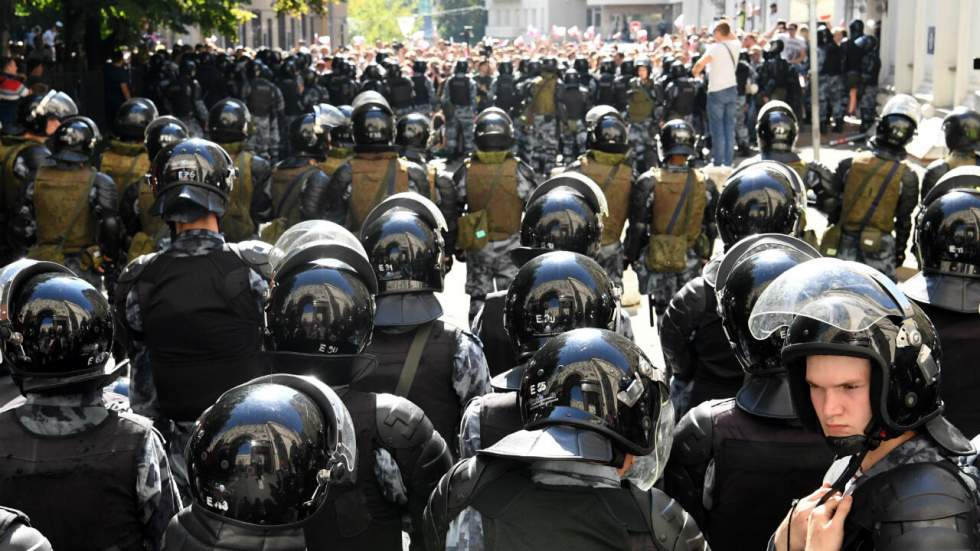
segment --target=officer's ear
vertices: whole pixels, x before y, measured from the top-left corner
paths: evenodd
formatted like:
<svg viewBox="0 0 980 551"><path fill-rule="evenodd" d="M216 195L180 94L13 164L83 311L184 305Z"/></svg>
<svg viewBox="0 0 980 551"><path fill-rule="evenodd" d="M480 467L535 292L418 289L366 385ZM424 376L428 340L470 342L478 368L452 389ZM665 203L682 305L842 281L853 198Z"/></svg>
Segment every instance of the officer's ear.
<svg viewBox="0 0 980 551"><path fill-rule="evenodd" d="M623 454L615 450L612 465L617 468L617 473L621 478L626 476L627 473L635 462L635 455L628 453Z"/></svg>

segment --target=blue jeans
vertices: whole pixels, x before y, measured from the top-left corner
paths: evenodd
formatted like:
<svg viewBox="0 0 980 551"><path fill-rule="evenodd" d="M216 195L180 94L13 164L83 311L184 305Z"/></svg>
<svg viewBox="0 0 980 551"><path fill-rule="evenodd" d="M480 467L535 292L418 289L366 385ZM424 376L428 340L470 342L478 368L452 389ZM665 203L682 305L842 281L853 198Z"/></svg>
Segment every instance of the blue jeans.
<svg viewBox="0 0 980 551"><path fill-rule="evenodd" d="M717 166L731 166L733 162L735 143L735 128L737 105L737 90L734 86L718 91L708 93L707 102L707 113L712 145L712 161Z"/></svg>

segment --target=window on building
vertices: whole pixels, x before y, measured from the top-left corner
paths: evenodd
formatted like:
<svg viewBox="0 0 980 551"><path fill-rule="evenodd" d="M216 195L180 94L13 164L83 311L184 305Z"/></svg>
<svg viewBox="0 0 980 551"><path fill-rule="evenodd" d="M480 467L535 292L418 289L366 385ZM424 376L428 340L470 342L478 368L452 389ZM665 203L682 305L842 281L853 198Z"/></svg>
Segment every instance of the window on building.
<svg viewBox="0 0 980 551"><path fill-rule="evenodd" d="M301 17L301 27L302 39L308 43L311 41L308 32L307 17L305 13Z"/></svg>
<svg viewBox="0 0 980 551"><path fill-rule="evenodd" d="M602 12L602 7L592 7L587 9L586 16L586 26L592 26L599 30L602 24L601 18Z"/></svg>
<svg viewBox="0 0 980 551"><path fill-rule="evenodd" d="M287 48L290 48L296 45L297 42L296 37L296 21L295 17L290 17L290 29L287 44Z"/></svg>
<svg viewBox="0 0 980 551"><path fill-rule="evenodd" d="M264 42L266 47L272 48L273 26L273 21L270 17L268 20L267 18L266 34Z"/></svg>
<svg viewBox="0 0 980 551"><path fill-rule="evenodd" d="M262 23L261 13L257 12L253 12L255 16L252 20L252 47L256 49L260 48L262 44L262 28L261 21Z"/></svg>
<svg viewBox="0 0 980 551"><path fill-rule="evenodd" d="M287 45L286 38L287 40L286 31L286 20L285 13L279 12L277 15L278 47L282 49L286 49Z"/></svg>

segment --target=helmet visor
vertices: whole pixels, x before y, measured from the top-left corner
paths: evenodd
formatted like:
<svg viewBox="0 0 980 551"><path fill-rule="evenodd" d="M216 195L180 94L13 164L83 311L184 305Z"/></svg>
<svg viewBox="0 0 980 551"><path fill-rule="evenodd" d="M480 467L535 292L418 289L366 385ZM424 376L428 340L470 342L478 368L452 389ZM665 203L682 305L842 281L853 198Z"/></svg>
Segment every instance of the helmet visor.
<svg viewBox="0 0 980 551"><path fill-rule="evenodd" d="M350 231L336 223L324 220L308 220L294 225L284 232L279 238L268 255L270 268L276 272L290 251L316 241L337 241L358 251L366 258L367 254L362 244Z"/></svg>
<svg viewBox="0 0 980 551"><path fill-rule="evenodd" d="M863 264L830 258L818 258L796 266L786 271L770 284L760 296L750 315L749 328L751 335L758 340L766 339L779 329L789 327L797 316L804 316L848 332L858 332L866 330L883 318L891 316L906 317L911 308L908 301L884 275Z"/></svg>
<svg viewBox="0 0 980 551"><path fill-rule="evenodd" d="M898 94L889 99L883 108L881 114L882 119L887 115L896 114L903 115L909 118L918 126L921 116L920 104L913 97L906 94Z"/></svg>
<svg viewBox="0 0 980 551"><path fill-rule="evenodd" d="M655 434L656 445L650 454L641 456L635 456L634 462L626 473L626 478L631 481L643 491L649 490L661 477L664 471L672 449L673 431L675 424L675 414L667 392L662 392L660 396L660 414L657 419Z"/></svg>

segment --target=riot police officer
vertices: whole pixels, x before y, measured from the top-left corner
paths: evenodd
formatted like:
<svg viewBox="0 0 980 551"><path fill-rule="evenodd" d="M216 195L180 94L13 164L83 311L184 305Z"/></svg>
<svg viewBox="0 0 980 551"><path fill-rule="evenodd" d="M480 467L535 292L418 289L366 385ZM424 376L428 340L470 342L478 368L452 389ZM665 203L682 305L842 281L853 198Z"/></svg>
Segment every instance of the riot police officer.
<svg viewBox="0 0 980 551"><path fill-rule="evenodd" d="M409 78L402 75L400 66L396 60L388 65L387 79L389 94L387 97L394 112L397 117L403 117L415 111L415 107L418 102L415 97L415 87L413 82Z"/></svg>
<svg viewBox="0 0 980 551"><path fill-rule="evenodd" d="M594 105L610 105L614 107L619 111L625 106L618 102L619 98L617 97L614 90L615 72L615 66L613 60L609 58L604 58L599 65L599 74L596 80L596 88Z"/></svg>
<svg viewBox="0 0 980 551"><path fill-rule="evenodd" d="M861 120L860 133L866 133L875 122L877 110L877 101L879 74L881 69L881 61L878 51L878 45L877 40L874 36L865 34L854 41L855 47L862 50L860 73L861 84L859 92L858 111Z"/></svg>
<svg viewBox="0 0 980 551"><path fill-rule="evenodd" d="M476 150L463 169L455 185L459 211L459 232L455 246L466 254L467 274L465 290L470 297L469 315L472 320L488 294L494 290L506 288L518 270L508 253L518 245L518 234L524 205L534 186L534 172L528 165L513 157L510 151L514 144L513 125L508 116L498 110L488 109L477 117L475 135ZM457 212L446 217L455 220Z"/></svg>
<svg viewBox="0 0 980 551"><path fill-rule="evenodd" d="M923 200L928 193L947 172L961 166L980 165L980 115L974 110L961 108L953 111L944 118L942 127L948 152L945 156L930 163L923 176L920 196Z"/></svg>
<svg viewBox="0 0 980 551"><path fill-rule="evenodd" d="M142 181L149 168L150 162L144 144L146 127L158 116L157 107L147 98L133 98L123 103L115 115L113 123L113 132L118 139L110 139L107 149L102 153L100 167L102 171L112 178L117 187L117 195L121 198L127 188Z"/></svg>
<svg viewBox="0 0 980 551"><path fill-rule="evenodd" d="M285 158L293 153L290 146L288 134L292 122L303 113L304 109L302 101L303 96L302 81L295 59L289 57L279 67L278 78L275 83L282 93L284 109L279 127L280 136L279 143L280 149L278 159Z"/></svg>
<svg viewBox="0 0 980 551"><path fill-rule="evenodd" d="M596 79L590 69L589 59L585 57L577 57L573 60L572 67L579 75L580 82L590 92L590 97L594 98L596 91Z"/></svg>
<svg viewBox="0 0 980 551"><path fill-rule="evenodd" d="M505 59L498 64L497 69L498 72L491 85L491 96L493 101L493 105L502 109L512 118L519 116L519 112L522 100L517 91L517 83L514 76L512 63L510 59Z"/></svg>
<svg viewBox="0 0 980 551"><path fill-rule="evenodd" d="M560 151L560 129L559 122L565 119L563 94L564 90L558 71L557 61L553 56L541 59L541 74L527 82L525 90L525 104L523 122L526 132L525 137L529 146L529 160L537 174L548 175L557 165L557 158Z"/></svg>
<svg viewBox="0 0 980 551"><path fill-rule="evenodd" d="M669 69L671 78L665 83L662 109L664 120L682 119L692 125L696 109L696 100L699 93L699 84L691 75L690 71L682 62L673 62Z"/></svg>
<svg viewBox="0 0 980 551"><path fill-rule="evenodd" d="M792 82L794 72L788 62L781 56L785 45L783 41L777 38L769 42L763 53L764 60L758 71L760 94L764 103L774 100L788 102L792 101L792 88L799 85Z"/></svg>
<svg viewBox="0 0 980 551"><path fill-rule="evenodd" d="M279 158L280 128L282 124L282 117L285 110L285 103L282 92L271 80L273 72L263 63L257 59L250 63L249 79L243 89L242 96L253 118L255 129L254 133L251 137L251 146L256 153L274 164ZM333 91L330 98L335 98Z"/></svg>
<svg viewBox="0 0 980 551"><path fill-rule="evenodd" d="M126 234L129 240L127 259L131 260L169 246L170 240L170 232L161 218L152 212L152 207L155 200L153 188L148 179L144 179L127 187L121 200L120 216L126 229ZM148 174L152 173L153 162L160 151L169 146L189 138L188 130L185 124L175 117L166 115L153 120L146 128L144 140L144 147L151 162Z"/></svg>
<svg viewBox="0 0 980 551"><path fill-rule="evenodd" d="M635 176L627 154L629 149L627 126L615 111L598 118L588 125L587 140L588 151L567 167L568 171L580 172L598 184L606 198L609 214L603 220L601 247L595 258L616 285L621 287L624 267L623 256L622 235L627 219L629 208L629 203Z"/></svg>
<svg viewBox="0 0 980 551"><path fill-rule="evenodd" d="M627 103L626 112L629 125L629 142L632 149L634 168L637 174L641 174L651 167L656 165L656 156L653 148L647 148L648 144L652 142L652 138L658 125L656 115L658 100L655 91L651 73L651 65L648 57L638 61L636 65L636 76L631 79L627 88Z"/></svg>
<svg viewBox="0 0 980 551"><path fill-rule="evenodd" d="M830 198L839 197L839 202L829 205L828 222L835 225L828 229L821 240L821 252L826 255L863 262L894 278L896 267L904 263L906 245L912 229L911 215L918 198L918 176L904 160L906 154L905 147L913 138L919 118L919 105L911 96L900 94L893 97L884 107L876 128L876 134L870 141L872 150L841 161L836 169Z"/></svg>
<svg viewBox="0 0 980 551"><path fill-rule="evenodd" d="M193 480L191 504L171 520L165 536L164 550L221 549L231 546L249 549L275 548L287 551L305 551L307 547L303 526L311 521L343 487L354 483L357 460L357 444L353 421L340 398L325 384L311 377L283 374L275 374L256 378L226 392L202 415L191 436L187 454L189 471ZM254 507L254 499L262 499L262 507ZM247 442L248 450L243 453L242 442Z"/></svg>
<svg viewBox="0 0 980 551"><path fill-rule="evenodd" d="M665 488L693 517L714 549L763 549L782 516L787 502L817 486L834 458L821 437L803 429L793 411L783 366L780 359L781 341L777 336L765 341L754 341L748 331L749 315L755 300L768 284L788 269L819 256L817 250L804 242L784 235L762 234L743 239L726 254L717 271L716 287L724 331L745 374L745 380L735 397L703 402L685 415L674 430L674 443L664 476Z"/></svg>
<svg viewBox="0 0 980 551"><path fill-rule="evenodd" d="M563 164L567 164L585 153L587 145L587 130L585 122L585 115L591 107L591 95L586 87L581 84L579 73L573 70L567 70L563 76L562 110L564 118L561 122L561 139Z"/></svg>
<svg viewBox="0 0 980 551"><path fill-rule="evenodd" d="M37 229L24 232L36 234L36 242L27 252L28 257L63 264L100 289L102 271L114 268L121 257L123 229L117 213L118 199L115 184L110 177L94 168L90 162L101 135L95 123L87 117L73 116L64 120L55 132L50 141L53 162L38 168L33 182L27 185L24 195L24 207L27 214L21 221Z"/></svg>
<svg viewBox="0 0 980 551"><path fill-rule="evenodd" d="M189 485L183 454L194 420L225 391L265 372L258 355L262 345L262 309L269 286L264 275L265 254L260 246L227 243L219 230L219 220L225 213L236 175L230 156L217 143L191 138L166 148L155 157L151 183L156 198L151 211L166 222L175 236L169 249L132 260L120 277L115 300L117 314L124 322L132 358L130 400L135 410L153 419L166 436L176 480L185 496Z"/></svg>
<svg viewBox="0 0 980 551"><path fill-rule="evenodd" d="M862 264L823 257L787 270L763 291L752 310L749 326L752 337L761 341L778 332L786 334L781 356L786 368L793 407L805 427L823 436L838 458L825 475L825 485L796 503L776 530L771 542L777 550L800 549L817 523L807 526L811 514L821 518L843 506L836 528L841 550L922 548L975 549L980 543L974 523L979 513L974 478L956 466L958 457L976 454L970 442L942 416L941 385L941 346L931 321L885 275Z"/></svg>
<svg viewBox="0 0 980 551"><path fill-rule="evenodd" d="M327 152L325 160L318 164L322 171L330 177L353 156L354 139L352 133L352 123L351 119L352 109L351 105L340 105L339 109L343 118L330 131L330 147Z"/></svg>
<svg viewBox="0 0 980 551"><path fill-rule="evenodd" d="M180 61L178 77L170 80L165 86L163 91L168 113L182 120L187 126L192 137L201 137L207 120L207 109L204 104L202 89L196 78L197 63L188 57Z"/></svg>
<svg viewBox="0 0 980 551"><path fill-rule="evenodd" d="M455 326L443 316L443 310L434 293L443 291L443 279L449 265L444 236L449 227L435 204L416 194L406 193L389 197L369 213L361 232L361 239L379 282L379 290L376 296L375 331L366 352L378 358L378 367L351 387L357 390L390 393L408 398L422 409L438 431L454 450L459 450L456 441L463 409L470 400L490 391L490 377L481 344L471 333Z"/></svg>
<svg viewBox="0 0 980 551"><path fill-rule="evenodd" d="M833 193L833 173L819 161L803 161L794 150L798 133L798 125L796 117L789 105L779 100L772 100L762 107L757 118L756 133L759 143L760 153L743 161L739 166L746 166L762 160L773 160L784 164L796 171L808 193L812 190L815 200L817 209L827 213L839 199ZM815 233L811 230L806 230L804 237L810 244L816 246L818 242ZM805 219L801 227L806 227Z"/></svg>
<svg viewBox="0 0 980 551"><path fill-rule="evenodd" d="M821 132L826 132L830 122L835 133L843 130L845 107L845 92L843 68L843 54L841 46L834 40L833 34L826 24L818 24L817 36L818 40L818 56L820 85L819 94L821 121Z"/></svg>
<svg viewBox="0 0 980 551"><path fill-rule="evenodd" d="M0 324L0 351L16 385L27 400L21 405L0 415L0 434L5 446L0 463L0 489L5 503L24 511L57 549L77 548L81 542L94 548L157 549L168 521L181 507L161 438L148 419L108 404L102 388L120 376L125 364L117 364L112 357L113 321L110 306L99 290L58 264L22 259L0 270L0 295L4 299Z"/></svg>
<svg viewBox="0 0 980 551"><path fill-rule="evenodd" d="M389 92L387 84L385 80L386 72L384 68L377 62L367 64L363 69L360 82L356 92L359 94L368 91L377 92L387 99L389 96Z"/></svg>
<svg viewBox="0 0 980 551"><path fill-rule="evenodd" d="M980 323L977 314L980 303L980 286L974 276L980 263L980 253L977 249L975 235L980 205L980 168L964 167L948 171L933 190L946 192L932 199L917 222L916 238L922 271L901 284L901 288L929 317L934 324L943 347L943 376L941 388L945 406L944 416L966 435L980 434L980 418L976 406L980 393L980 386L972 368L973 340Z"/></svg>
<svg viewBox="0 0 980 551"><path fill-rule="evenodd" d="M257 224L271 219L272 204L270 182L272 167L268 160L250 151L246 143L253 125L251 113L243 101L233 98L225 98L214 104L209 112L208 127L208 137L223 148L232 157L238 176L236 183L229 196L226 212L220 223L221 231L227 242L235 243L256 237Z"/></svg>
<svg viewBox="0 0 980 551"><path fill-rule="evenodd" d="M329 106L317 106L316 112L304 114L294 120L289 130L290 149L294 152L291 156L279 162L272 171L270 190L272 204L271 223L262 229L261 238L268 243L273 243L290 227L303 220L324 219L342 223L347 212L343 198L343 189L333 185L333 180L322 171L318 164L325 160L330 141L330 129L342 121L342 114L336 109ZM328 107L334 115L329 121L325 115Z"/></svg>
<svg viewBox="0 0 980 551"><path fill-rule="evenodd" d="M349 61L341 57L336 57L332 63L333 71L332 78L330 79L328 91L331 102L335 105L350 105L357 93L357 84L353 81L354 73L354 68Z"/></svg>
<svg viewBox="0 0 980 551"><path fill-rule="evenodd" d="M435 193L429 186L426 170L416 163L399 157L395 141L395 126L394 115L385 97L375 92L366 92L358 95L353 105L352 124L354 143L354 155L331 176L331 187L344 195L343 203L347 205L346 220L334 220L343 223L350 229L359 230L368 212L385 198L399 192L414 191L436 201Z"/></svg>
<svg viewBox="0 0 980 551"><path fill-rule="evenodd" d="M423 60L419 59L414 61L412 66L413 72L411 79L413 87L414 107L413 111L421 114L427 117L431 117L433 112L438 104L438 100L433 82L427 73L427 63Z"/></svg>
<svg viewBox="0 0 980 551"><path fill-rule="evenodd" d="M587 327L616 330L621 316L617 292L609 279L595 261L583 255L567 251L556 251L540 254L523 265L503 297L500 323L504 338L501 342L488 341L493 356L501 356L496 347L506 348L510 363L498 366L493 381L494 393L475 398L466 407L459 430L461 458L473 457L478 450L492 445L508 434L520 430L521 425L517 394L527 361L550 338L573 329Z"/></svg>
<svg viewBox="0 0 980 551"><path fill-rule="evenodd" d="M475 81L468 75L469 67L468 60L460 59L455 63L453 76L448 79L443 86L441 102L447 121L447 148L451 158L468 155L474 150L474 135L477 100L477 89Z"/></svg>
<svg viewBox="0 0 980 551"><path fill-rule="evenodd" d="M409 518L412 549L422 549L422 512L434 486L451 465L449 449L424 412L403 397L352 390L353 385L374 369L372 357L363 355L373 332L375 305L373 295L379 288L372 268L364 252L345 243L357 240L348 234L346 239L313 241L288 251L276 269L267 315L275 371L313 375L334 388L351 414L356 436L358 474L353 486L338 491L306 526L307 545L312 549L357 549L402 550L403 515Z"/></svg>
<svg viewBox="0 0 980 551"><path fill-rule="evenodd" d="M304 111L308 111L312 110L314 106L323 103L329 103L331 102L327 89L318 82L318 76L315 70L308 68L302 72L303 84L303 90L301 103Z"/></svg>
<svg viewBox="0 0 980 551"><path fill-rule="evenodd" d="M430 138L431 123L428 117L418 113L410 113L399 118L396 124L396 135L395 142L399 149L399 155L426 168L429 161L429 155L428 146Z"/></svg>
<svg viewBox="0 0 980 551"><path fill-rule="evenodd" d="M743 373L723 332L716 297L716 279L723 256L719 255L711 259L699 276L686 283L669 301L660 329L662 346L667 365L672 368L671 397L679 416L706 400L734 396L743 384ZM805 206L801 184L796 173L784 165L771 161L761 161L737 170L727 181L718 199L716 214L718 229L726 252L748 236L758 234L780 234L800 238ZM763 195L767 198L765 204L756 199Z"/></svg>
<svg viewBox="0 0 980 551"><path fill-rule="evenodd" d="M453 468L438 484L426 511L427 546L432 551L445 548L450 521L458 520L458 529L448 543L451 548L473 549L530 547L544 549L581 547L586 540L590 549L707 549L704 540L690 516L665 494L650 487L659 476L669 444L672 419L663 372L652 365L634 343L607 330L578 329L553 338L533 356L521 386L521 414L525 429L510 435ZM639 466L646 467L641 487L621 479Z"/></svg>
<svg viewBox="0 0 980 551"><path fill-rule="evenodd" d="M660 139L664 168L652 168L640 176L633 187L629 209L629 226L624 249L625 259L632 264L638 276L641 292L650 295L652 312L656 312L658 328L670 299L686 283L698 275L704 258L710 257L710 243L706 227L713 225L709 187L715 186L701 171L690 166L690 159L695 153L696 134L690 124L682 120L673 120L666 123L660 132Z"/></svg>

